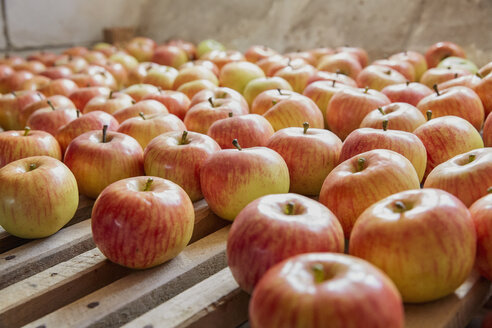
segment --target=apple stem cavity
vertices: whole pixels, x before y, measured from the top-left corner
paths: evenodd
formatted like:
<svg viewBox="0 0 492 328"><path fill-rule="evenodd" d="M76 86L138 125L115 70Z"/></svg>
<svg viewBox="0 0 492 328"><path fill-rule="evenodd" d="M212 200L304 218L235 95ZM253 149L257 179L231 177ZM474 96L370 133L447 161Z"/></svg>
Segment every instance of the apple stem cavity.
<svg viewBox="0 0 492 328"><path fill-rule="evenodd" d="M212 97L210 97L209 96L208 101L211 105L213 107L215 107Z"/></svg>
<svg viewBox="0 0 492 328"><path fill-rule="evenodd" d="M242 150L241 145L240 147L239 143L237 139L233 139L232 144L240 151Z"/></svg>
<svg viewBox="0 0 492 328"><path fill-rule="evenodd" d="M430 121L432 118L432 111L430 110L428 110L426 111L427 121Z"/></svg>
<svg viewBox="0 0 492 328"><path fill-rule="evenodd" d="M292 202L288 202L285 207L284 212L287 215L292 215L294 214L294 210L295 204Z"/></svg>
<svg viewBox="0 0 492 328"><path fill-rule="evenodd" d="M106 142L107 137L107 133L108 125L104 125L103 127L102 136L102 143L106 143L107 141Z"/></svg>
<svg viewBox="0 0 492 328"><path fill-rule="evenodd" d="M433 90L436 92L437 96L441 96L440 95L437 84L434 84L433 86Z"/></svg>
<svg viewBox="0 0 492 328"><path fill-rule="evenodd" d="M335 87L336 80L332 80L332 87Z"/></svg>
<svg viewBox="0 0 492 328"><path fill-rule="evenodd" d="M181 145L189 143L187 141L187 139L188 131L183 131L182 136L180 142Z"/></svg>
<svg viewBox="0 0 492 328"><path fill-rule="evenodd" d="M481 79L483 79L483 75L481 73L477 72L475 75L479 77Z"/></svg>
<svg viewBox="0 0 492 328"><path fill-rule="evenodd" d="M131 102L133 105L137 103L135 100L132 100Z"/></svg>
<svg viewBox="0 0 492 328"><path fill-rule="evenodd" d="M388 119L386 119L382 121L382 127L384 131L387 131L388 125L388 121L389 123Z"/></svg>
<svg viewBox="0 0 492 328"><path fill-rule="evenodd" d="M492 186L488 188L487 191L488 194L492 194Z"/></svg>
<svg viewBox="0 0 492 328"><path fill-rule="evenodd" d="M31 163L29 166L29 171L31 171L37 168L37 165L35 163Z"/></svg>
<svg viewBox="0 0 492 328"><path fill-rule="evenodd" d="M139 112L139 116L144 120L146 120L145 116L143 112Z"/></svg>
<svg viewBox="0 0 492 328"><path fill-rule="evenodd" d="M148 178L147 182L146 183L145 187L143 191L149 191L151 186L153 182L153 178Z"/></svg>
<svg viewBox="0 0 492 328"><path fill-rule="evenodd" d="M476 155L474 154L470 154L468 159L468 163L470 163L474 161L476 157Z"/></svg>
<svg viewBox="0 0 492 328"><path fill-rule="evenodd" d="M367 94L369 89L368 85L367 87L366 85L364 92L365 93Z"/></svg>
<svg viewBox="0 0 492 328"><path fill-rule="evenodd" d="M309 129L310 126L308 122L304 122L303 125L303 130L304 128L303 133L304 134L306 134L308 129Z"/></svg>
<svg viewBox="0 0 492 328"><path fill-rule="evenodd" d="M233 117L233 112L229 112L228 115L229 118Z"/></svg>
<svg viewBox="0 0 492 328"><path fill-rule="evenodd" d="M50 106L53 111L55 111L55 108L50 100L47 100L47 104Z"/></svg>
<svg viewBox="0 0 492 328"><path fill-rule="evenodd" d="M17 95L15 91L12 91L11 93L16 99L17 97Z"/></svg>
<svg viewBox="0 0 492 328"><path fill-rule="evenodd" d="M357 172L361 172L364 168L366 160L366 159L362 157L357 160Z"/></svg>
<svg viewBox="0 0 492 328"><path fill-rule="evenodd" d="M26 126L24 129L24 135L22 136L28 136L29 133L31 129L30 127Z"/></svg>
<svg viewBox="0 0 492 328"><path fill-rule="evenodd" d="M385 115L385 113L382 108L383 107L378 107L378 111L383 115Z"/></svg>
<svg viewBox="0 0 492 328"><path fill-rule="evenodd" d="M276 105L278 102L279 101L273 100L272 101L272 105Z"/></svg>
<svg viewBox="0 0 492 328"><path fill-rule="evenodd" d="M406 86L409 86L410 82L408 79L406 82Z"/></svg>
<svg viewBox="0 0 492 328"><path fill-rule="evenodd" d="M321 263L317 263L312 266L312 269L315 283L322 283L325 279L325 271L323 266Z"/></svg>
<svg viewBox="0 0 492 328"><path fill-rule="evenodd" d="M403 202L401 201L397 201L394 203L395 209L395 211L399 213L401 213L407 210L407 208Z"/></svg>

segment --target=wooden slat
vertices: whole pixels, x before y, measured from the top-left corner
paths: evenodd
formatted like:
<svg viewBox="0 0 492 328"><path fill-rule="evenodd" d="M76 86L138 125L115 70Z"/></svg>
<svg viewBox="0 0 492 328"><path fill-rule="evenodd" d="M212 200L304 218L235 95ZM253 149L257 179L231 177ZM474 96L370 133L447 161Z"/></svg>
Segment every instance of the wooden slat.
<svg viewBox="0 0 492 328"><path fill-rule="evenodd" d="M94 201L82 195L79 198L79 203L78 208L72 219L66 224L64 228L78 223L89 218L90 218ZM7 232L0 226L0 253L2 253L12 249L18 247L31 241L30 239L25 239L17 237L11 235Z"/></svg>
<svg viewBox="0 0 492 328"><path fill-rule="evenodd" d="M119 326L142 314L222 269L227 266L225 257L226 241L229 228L228 226L188 246L174 259L164 264L148 270L134 272L78 300L27 325L26 327L36 327L43 326L47 328L59 327L60 323L69 323L74 327L114 327Z"/></svg>
<svg viewBox="0 0 492 328"><path fill-rule="evenodd" d="M247 312L249 299L249 295L241 290L234 279L228 267L201 282L157 307L125 325L124 328L158 327L163 328L192 327L208 328L235 327L247 320L248 313Z"/></svg>

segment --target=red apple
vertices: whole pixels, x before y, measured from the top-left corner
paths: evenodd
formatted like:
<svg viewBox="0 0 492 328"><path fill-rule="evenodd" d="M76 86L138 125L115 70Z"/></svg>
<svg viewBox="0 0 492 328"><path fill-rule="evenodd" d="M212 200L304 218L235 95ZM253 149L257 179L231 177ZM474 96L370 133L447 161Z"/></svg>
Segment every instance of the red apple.
<svg viewBox="0 0 492 328"><path fill-rule="evenodd" d="M308 328L335 327L391 327L400 328L404 327L404 312L401 297L393 282L382 272L367 262L352 256L330 253L311 253L296 256L285 260L270 269L259 282L253 293L249 307L249 317L252 328L262 328L301 327Z"/></svg>
<svg viewBox="0 0 492 328"><path fill-rule="evenodd" d="M492 219L492 187L488 187L488 194L478 200L469 208L477 233L477 244L476 265L480 273L489 280L492 280Z"/></svg>
<svg viewBox="0 0 492 328"><path fill-rule="evenodd" d="M335 73L323 71L317 71L312 75L311 75L307 82L308 87L311 83L318 81L336 81L337 84L343 84L348 86L357 87L357 84L355 80L346 75L339 73Z"/></svg>
<svg viewBox="0 0 492 328"><path fill-rule="evenodd" d="M425 188L420 190L411 190L398 193L385 198L374 204L360 215L352 231L349 244L349 253L366 260L385 272L398 288L404 302L416 303L432 301L450 294L464 282L471 272L475 261L476 243L476 232L468 209L456 197L442 190Z"/></svg>
<svg viewBox="0 0 492 328"><path fill-rule="evenodd" d="M105 96L109 96L110 92L111 92L109 88L105 87L85 87L75 90L69 97L77 109L83 110L86 104L93 98L100 95Z"/></svg>
<svg viewBox="0 0 492 328"><path fill-rule="evenodd" d="M156 45L155 41L149 38L143 37L134 37L126 44L125 49L128 53L134 57L140 62L146 62L151 60L153 56Z"/></svg>
<svg viewBox="0 0 492 328"><path fill-rule="evenodd" d="M421 125L425 123L426 119L419 109L407 103L402 102L400 103L396 102L379 108L372 111L366 115L361 123L360 128L371 128L380 129L383 125L384 120L389 122L387 128L391 130L398 130L412 132Z"/></svg>
<svg viewBox="0 0 492 328"><path fill-rule="evenodd" d="M486 120L484 124L483 131L483 139L485 147L492 147L492 115L489 115Z"/></svg>
<svg viewBox="0 0 492 328"><path fill-rule="evenodd" d="M250 47L245 51L244 55L246 60L250 62L255 63L260 60L278 54L278 52L271 48L261 45L254 45Z"/></svg>
<svg viewBox="0 0 492 328"><path fill-rule="evenodd" d="M207 80L211 82L217 86L219 84L218 79L216 75L213 71L208 68L204 66L194 66L190 67L187 67L180 70L174 80L172 85L170 89L177 89L185 83L197 80Z"/></svg>
<svg viewBox="0 0 492 328"><path fill-rule="evenodd" d="M52 66L54 67L49 67L44 71L38 74L44 76L54 80L56 79L67 78L71 75L74 73L73 72L69 67L65 66Z"/></svg>
<svg viewBox="0 0 492 328"><path fill-rule="evenodd" d="M406 61L402 60L401 60L379 59L370 64L372 65L376 65L380 66L389 67L397 71L405 77L409 82L415 81L415 70L413 66L413 65Z"/></svg>
<svg viewBox="0 0 492 328"><path fill-rule="evenodd" d="M142 113L145 115L149 115L161 113L169 113L166 107L161 103L155 100L151 99L145 99L147 100L142 100L128 107L120 109L121 110L116 111L113 115L117 120L121 124L126 120L133 117L139 117L139 114Z"/></svg>
<svg viewBox="0 0 492 328"><path fill-rule="evenodd" d="M237 216L232 225L228 235L227 246L227 254L228 264L234 278L242 289L249 293L251 293L263 275L274 265L286 259L298 254L314 252L335 252L342 253L344 249L344 240L342 228L334 214L323 205L316 201L301 195L291 194L274 194L261 197L248 204ZM283 236L272 243L271 236Z"/></svg>
<svg viewBox="0 0 492 328"><path fill-rule="evenodd" d="M138 66L139 62L136 58L123 51L118 51L114 53L109 57L109 61L117 62L124 66L127 71L131 71L133 69Z"/></svg>
<svg viewBox="0 0 492 328"><path fill-rule="evenodd" d="M49 101L49 107L40 108L30 115L26 123L26 125L35 130L42 130L47 132L55 136L60 128L64 126L77 118L79 114L77 109L72 107L55 107Z"/></svg>
<svg viewBox="0 0 492 328"><path fill-rule="evenodd" d="M329 47L318 47L320 48L316 48L308 50L308 51L312 56L315 59L316 63L317 64L320 58L324 57L322 56L330 55L336 53L335 50Z"/></svg>
<svg viewBox="0 0 492 328"><path fill-rule="evenodd" d="M89 51L86 47L80 46L76 46L67 49L63 51L63 54L71 56L82 56L89 52Z"/></svg>
<svg viewBox="0 0 492 328"><path fill-rule="evenodd" d="M0 92L4 94L9 92L16 91L20 91L22 87L23 83L33 78L34 74L28 71L17 71L11 75L8 76L1 80L0 81Z"/></svg>
<svg viewBox="0 0 492 328"><path fill-rule="evenodd" d="M127 94L119 92L110 92L110 95L101 95L93 97L84 107L82 111L84 113L88 113L94 111L101 111L105 112L109 114L113 114L122 109L132 106L135 102L132 97Z"/></svg>
<svg viewBox="0 0 492 328"><path fill-rule="evenodd" d="M354 79L358 76L362 69L362 67L357 57L349 53L342 52L336 54L324 56L319 61L317 67L318 70L332 72L336 73L337 72L344 74Z"/></svg>
<svg viewBox="0 0 492 328"><path fill-rule="evenodd" d="M49 52L42 50L41 51L33 53L32 53L25 58L28 60L36 60L44 64L44 65L49 67L54 65L55 61L57 60L60 55L53 52Z"/></svg>
<svg viewBox="0 0 492 328"><path fill-rule="evenodd" d="M210 81L205 79L199 79L201 80L196 80L185 83L178 88L177 91L184 93L189 99L193 99L194 95L203 90L213 90L218 87L217 86L217 85Z"/></svg>
<svg viewBox="0 0 492 328"><path fill-rule="evenodd" d="M175 46L183 50L187 53L188 59L191 60L195 59L197 56L197 49L195 45L193 43L179 39L175 39L167 42L166 45Z"/></svg>
<svg viewBox="0 0 492 328"><path fill-rule="evenodd" d="M19 115L19 126L25 127L28 119L32 113L41 108L49 107L48 100L56 108L62 107L69 108L76 108L72 101L68 98L64 96L59 95L55 95L47 98L42 97L41 99L26 106L21 109Z"/></svg>
<svg viewBox="0 0 492 328"><path fill-rule="evenodd" d="M319 201L330 209L340 221L346 238L348 238L357 219L365 209L380 200L388 196L401 191L420 188L420 181L413 165L407 158L391 150L383 149L375 149L357 155L341 163L328 174L322 186Z"/></svg>
<svg viewBox="0 0 492 328"><path fill-rule="evenodd" d="M217 66L212 62L208 60L195 60L193 61L189 61L181 65L178 69L180 71L183 69L195 66L201 66L206 68L212 71L218 78L219 74L219 70Z"/></svg>
<svg viewBox="0 0 492 328"><path fill-rule="evenodd" d="M156 63L150 62L141 62L135 67L130 70L128 70L128 74L127 85L130 86L130 85L142 83L142 82L144 78L147 74L149 70L153 68L160 67L160 65Z"/></svg>
<svg viewBox="0 0 492 328"><path fill-rule="evenodd" d="M173 88L173 84L175 80L178 75L178 70L172 67L166 66L160 66L155 68L148 70L146 75L143 79L142 83L146 84L150 84L158 87L164 90L168 90Z"/></svg>
<svg viewBox="0 0 492 328"><path fill-rule="evenodd" d="M262 115L268 111L272 107L281 101L289 98L292 96L293 92L289 90L281 89L277 89L275 90L270 90L264 91L257 96L253 102L251 106L250 112L257 114Z"/></svg>
<svg viewBox="0 0 492 328"><path fill-rule="evenodd" d="M474 74L473 75L469 74L471 75L466 75L455 78L438 84L438 89L441 90L456 86L464 86L474 90L480 83L482 80L480 77Z"/></svg>
<svg viewBox="0 0 492 328"><path fill-rule="evenodd" d="M307 64L295 66L291 64L283 68L276 71L274 76L284 78L292 87L293 91L300 93L302 93L307 85L309 78L317 71L315 67L310 65L305 65Z"/></svg>
<svg viewBox="0 0 492 328"><path fill-rule="evenodd" d="M79 73L71 75L69 78L73 81L80 87L102 86L107 87L111 90L117 90L117 83L115 77L104 68L100 66L89 66L91 71L84 70Z"/></svg>
<svg viewBox="0 0 492 328"><path fill-rule="evenodd" d="M24 62L18 64L12 65L12 68L17 71L21 71L23 70L28 71L34 74L38 74L42 72L46 69L46 67L42 62L35 60L30 60L28 61L22 61Z"/></svg>
<svg viewBox="0 0 492 328"><path fill-rule="evenodd" d="M64 78L60 78L55 80L50 80L48 84L38 89L42 93L47 97L50 97L56 95L60 95L68 97L76 90L79 88L76 83L69 79Z"/></svg>
<svg viewBox="0 0 492 328"><path fill-rule="evenodd" d="M311 52L307 51L300 51L298 50L294 52L285 53L284 56L291 60L295 60L300 59L304 60L308 65L316 65L317 61L315 57Z"/></svg>
<svg viewBox="0 0 492 328"><path fill-rule="evenodd" d="M368 87L380 91L385 87L389 85L404 83L407 81L407 78L397 71L391 68L386 66L374 65L369 65L362 70L357 76L356 80L359 87Z"/></svg>
<svg viewBox="0 0 492 328"><path fill-rule="evenodd" d="M157 63L161 65L169 66L177 68L184 63L188 61L188 54L182 49L176 46L170 45L162 45L155 48L151 61Z"/></svg>
<svg viewBox="0 0 492 328"><path fill-rule="evenodd" d="M469 71L458 68L447 67L445 68L432 68L428 70L421 76L420 83L424 84L430 88L432 88L434 84L438 84L463 76L470 75Z"/></svg>
<svg viewBox="0 0 492 328"><path fill-rule="evenodd" d="M87 61L83 57L79 56L68 55L64 54L66 55L59 56L56 61L55 60L54 66L62 66L67 67L71 69L73 73L79 73L89 65Z"/></svg>
<svg viewBox="0 0 492 328"><path fill-rule="evenodd" d="M405 51L403 52L397 53L389 57L390 60L401 60L405 61L409 63L414 67L415 73L415 81L419 81L423 73L428 69L426 60L424 55L418 52L414 51Z"/></svg>
<svg viewBox="0 0 492 328"><path fill-rule="evenodd" d="M38 75L36 75L31 78L23 82L18 89L19 91L22 90L30 90L37 91L44 88L48 85L50 84L51 80L48 78L44 76Z"/></svg>
<svg viewBox="0 0 492 328"><path fill-rule="evenodd" d="M488 75L484 77L478 85L473 89L477 94L480 98L483 104L484 109L485 117L488 117L492 111L492 73L489 73Z"/></svg>
<svg viewBox="0 0 492 328"><path fill-rule="evenodd" d="M193 230L195 217L193 204L182 188L170 181L156 177L146 177L142 176L117 181L106 188L95 202L92 213L92 234L96 245L107 258L113 262L130 268L141 269L152 267L163 263L177 256L186 246L191 238Z"/></svg>
<svg viewBox="0 0 492 328"><path fill-rule="evenodd" d="M193 202L197 201L203 198L200 183L200 170L202 165L209 156L214 153L219 151L220 147L214 140L207 136L199 133L183 131L173 131L161 135L153 139L147 146L144 153L144 166L146 175L156 176L170 180L181 186L186 192Z"/></svg>
<svg viewBox="0 0 492 328"><path fill-rule="evenodd" d="M369 62L369 58L368 54L364 49L359 47L343 46L344 47L339 47L335 49L337 53L348 53L354 55L358 60L361 66L362 67L366 67Z"/></svg>
<svg viewBox="0 0 492 328"><path fill-rule="evenodd" d="M269 90L275 89L292 90L292 88L288 81L281 77L277 76L273 77L261 77L250 81L246 86L243 92L245 100L246 100L249 106L251 106L254 100L258 95L264 91Z"/></svg>
<svg viewBox="0 0 492 328"><path fill-rule="evenodd" d="M140 84L135 84L128 87L124 89L120 90L120 92L125 93L131 96L134 100L138 102L141 100L145 97L151 94L158 94L159 92L159 88L153 85L149 84L142 83Z"/></svg>
<svg viewBox="0 0 492 328"><path fill-rule="evenodd" d="M248 113L249 109L248 104L243 96L237 91L230 88L224 87L217 87L212 89L206 89L202 90L194 95L191 99L190 108L199 103L207 102L210 97L214 103L217 99L217 101L222 102L229 100L233 100L239 102L244 111Z"/></svg>
<svg viewBox="0 0 492 328"><path fill-rule="evenodd" d="M177 116L182 120L184 119L186 113L190 106L191 101L184 93L176 91L168 90L160 90L158 94L151 94L144 97L143 100L154 100L158 101L164 105L168 109L169 113L173 114Z"/></svg>
<svg viewBox="0 0 492 328"><path fill-rule="evenodd" d="M246 61L244 55L240 52L236 50L227 50L219 49L221 50L216 49L209 52L199 58L203 60L208 60L214 63L221 71L222 67L229 63L234 62Z"/></svg>
<svg viewBox="0 0 492 328"><path fill-rule="evenodd" d="M39 101L45 98L41 93L34 91L22 91L18 92L14 92L3 95L0 96L0 125L3 129L8 130L16 130L24 128L25 124L22 124L20 115L22 110L30 105Z"/></svg>
<svg viewBox="0 0 492 328"><path fill-rule="evenodd" d="M421 99L433 93L431 89L425 85L417 82L409 82L405 83L397 84L387 86L380 91L387 96L392 102L402 102L407 103L411 105L416 106Z"/></svg>
<svg viewBox="0 0 492 328"><path fill-rule="evenodd" d="M432 68L436 66L444 59L451 56L456 57L466 58L465 52L461 47L454 43L447 41L442 41L444 42L439 42L432 45L428 48L425 54L426 61L429 68Z"/></svg>

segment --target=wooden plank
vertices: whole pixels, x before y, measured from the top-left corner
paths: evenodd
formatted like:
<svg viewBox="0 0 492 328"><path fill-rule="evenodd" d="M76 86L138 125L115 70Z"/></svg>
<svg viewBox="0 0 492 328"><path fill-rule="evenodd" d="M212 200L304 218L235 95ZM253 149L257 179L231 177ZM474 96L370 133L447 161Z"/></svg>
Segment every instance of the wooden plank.
<svg viewBox="0 0 492 328"><path fill-rule="evenodd" d="M28 327L37 327L42 326L46 328L59 327L60 323L68 323L75 327L115 327L124 324L158 305L224 268L227 264L225 255L227 235L229 230L228 226L190 245L174 259L164 264L148 270L136 271L82 298L25 326Z"/></svg>
<svg viewBox="0 0 492 328"><path fill-rule="evenodd" d="M107 260L99 250L95 248L68 261L59 264L35 275L10 286L0 291L0 327L12 327L26 324L100 288L132 272L132 270L116 265ZM195 206L196 219L193 237L200 239L220 229L225 221L220 219L209 210L207 204L198 202Z"/></svg>
<svg viewBox="0 0 492 328"><path fill-rule="evenodd" d="M241 290L231 274L229 268L225 268L217 273L141 316L125 325L124 328L158 327L165 328L190 327L205 328L236 327L248 319L248 310L249 295Z"/></svg>
<svg viewBox="0 0 492 328"><path fill-rule="evenodd" d="M78 208L74 216L64 227L64 228L78 223L89 218L90 218L94 201L80 194ZM25 239L17 237L11 235L7 232L0 226L0 253L3 253L14 248L18 247L31 241L30 239Z"/></svg>

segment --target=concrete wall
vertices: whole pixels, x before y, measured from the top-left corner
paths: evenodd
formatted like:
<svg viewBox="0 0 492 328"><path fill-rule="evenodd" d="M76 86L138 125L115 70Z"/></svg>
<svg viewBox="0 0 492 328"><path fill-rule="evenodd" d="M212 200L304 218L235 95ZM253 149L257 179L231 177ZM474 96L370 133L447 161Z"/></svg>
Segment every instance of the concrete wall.
<svg viewBox="0 0 492 328"><path fill-rule="evenodd" d="M421 0L409 1L385 0L185 0L1 0L3 13L0 21L7 29L6 34L0 34L0 49L6 49L9 45L14 51L24 52L40 48L63 48L78 44L87 45L101 40L103 27L136 26L140 34L152 37L158 41L164 41L170 38L181 38L196 42L206 38L214 38L233 48L244 50L251 44L266 44L280 51L290 51L322 46L356 45L364 47L373 59L381 58L398 51L409 49L424 51L430 44L442 40L450 40L462 45L470 57L480 65L492 60L492 0Z"/></svg>

